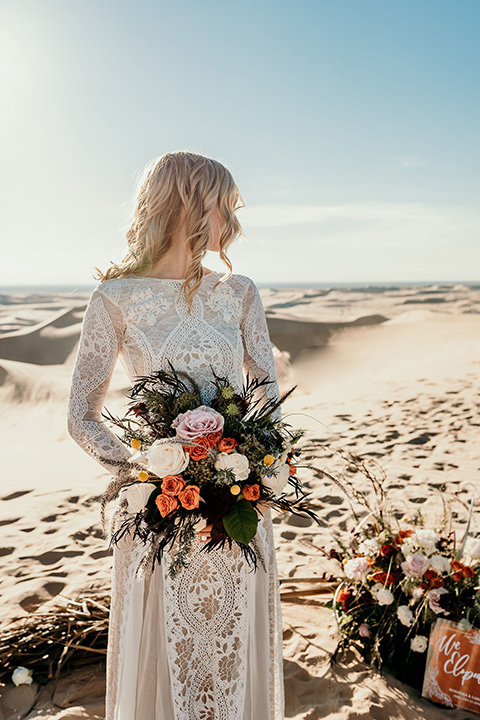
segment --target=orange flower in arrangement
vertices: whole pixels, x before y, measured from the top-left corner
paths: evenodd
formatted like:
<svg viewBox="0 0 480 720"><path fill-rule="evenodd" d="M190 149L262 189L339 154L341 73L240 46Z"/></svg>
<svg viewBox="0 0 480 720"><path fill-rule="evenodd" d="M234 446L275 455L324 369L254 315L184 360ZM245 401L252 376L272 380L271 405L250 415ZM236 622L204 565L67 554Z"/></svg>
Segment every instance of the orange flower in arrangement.
<svg viewBox="0 0 480 720"><path fill-rule="evenodd" d="M218 444L218 451L223 452L229 453L233 451L236 445L238 445L237 441L232 438L222 438Z"/></svg>
<svg viewBox="0 0 480 720"><path fill-rule="evenodd" d="M214 447L218 444L222 437L223 431L219 431L210 433L209 434L205 436L208 442L210 447Z"/></svg>
<svg viewBox="0 0 480 720"><path fill-rule="evenodd" d="M297 470L296 466L291 464L289 464L289 475L291 476L296 474Z"/></svg>
<svg viewBox="0 0 480 720"><path fill-rule="evenodd" d="M197 444L194 446L188 446L185 448L188 452L192 460L196 461L208 458L208 451L210 448L209 440L205 437L200 437L195 440Z"/></svg>
<svg viewBox="0 0 480 720"><path fill-rule="evenodd" d="M171 496L177 496L181 490L183 490L185 486L185 482L181 475L168 475L163 478L161 489L163 494Z"/></svg>
<svg viewBox="0 0 480 720"><path fill-rule="evenodd" d="M437 578L433 578L430 583L431 587L436 589L444 586L444 580L440 577L435 577Z"/></svg>
<svg viewBox="0 0 480 720"><path fill-rule="evenodd" d="M463 576L464 577L462 572L458 571L453 573L452 577L455 582L460 582L463 580Z"/></svg>
<svg viewBox="0 0 480 720"><path fill-rule="evenodd" d="M431 584L434 579L438 577L437 573L434 571L430 569L424 573L424 578Z"/></svg>
<svg viewBox="0 0 480 720"><path fill-rule="evenodd" d="M242 493L244 498L249 501L255 501L259 499L260 495L260 489L258 484L245 484L242 489Z"/></svg>
<svg viewBox="0 0 480 720"><path fill-rule="evenodd" d="M199 500L200 490L198 486L194 485L188 485L180 492L178 497L182 506L188 510L192 510L199 507Z"/></svg>
<svg viewBox="0 0 480 720"><path fill-rule="evenodd" d="M413 534L413 530L411 529L407 529L403 530L400 530L393 540L393 543L399 545L399 544L403 544L404 540L409 537Z"/></svg>
<svg viewBox="0 0 480 720"><path fill-rule="evenodd" d="M166 517L169 513L178 508L178 502L177 498L172 496L161 493L155 499L155 503L162 517Z"/></svg>
<svg viewBox="0 0 480 720"><path fill-rule="evenodd" d="M454 580L458 581L455 575L461 575L460 579L473 577L475 575L475 571L469 566L467 566L456 560L452 560L450 563L455 573L452 576Z"/></svg>
<svg viewBox="0 0 480 720"><path fill-rule="evenodd" d="M371 577L371 581L377 582L388 585L395 582L395 577L392 573L388 573L384 571L378 571L373 573Z"/></svg>

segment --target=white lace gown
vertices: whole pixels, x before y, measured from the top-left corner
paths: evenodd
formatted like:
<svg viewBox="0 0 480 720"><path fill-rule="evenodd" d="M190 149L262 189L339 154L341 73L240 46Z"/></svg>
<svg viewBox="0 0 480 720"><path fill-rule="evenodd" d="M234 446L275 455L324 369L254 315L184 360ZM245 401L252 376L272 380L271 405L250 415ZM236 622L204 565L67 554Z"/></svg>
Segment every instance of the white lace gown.
<svg viewBox="0 0 480 720"><path fill-rule="evenodd" d="M166 571L171 560L168 551L151 576L134 579L135 570L146 546L127 535L113 551L112 590L107 662L106 720L284 720L284 690L282 640L282 619L271 513L268 509L260 520L255 539L262 558L254 572L237 548L201 553L202 540L195 538L187 566L173 580ZM246 370L260 379L266 376L274 382L258 390L267 397L279 397L276 369L262 301L256 284L247 276L234 274L214 290L221 273L207 272L194 299L191 314L180 290L183 281L133 276L99 282L88 301L73 372L68 412L68 426L71 436L87 452L95 452L110 459L128 458L132 453L105 424L100 414L118 356L133 384L138 376L169 369L167 361L191 374L199 384L203 403L208 405L213 396L210 365L240 391ZM117 469L107 462L100 463L115 476ZM275 417L281 418L281 408L276 408Z"/></svg>

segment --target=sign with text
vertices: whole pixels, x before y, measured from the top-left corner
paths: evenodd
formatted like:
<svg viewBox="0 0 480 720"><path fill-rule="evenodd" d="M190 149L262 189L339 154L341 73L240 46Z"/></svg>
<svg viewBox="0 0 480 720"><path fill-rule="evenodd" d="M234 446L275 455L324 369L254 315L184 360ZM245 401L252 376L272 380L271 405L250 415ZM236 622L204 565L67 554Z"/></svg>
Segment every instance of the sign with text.
<svg viewBox="0 0 480 720"><path fill-rule="evenodd" d="M430 635L422 695L435 702L451 707L459 707L480 714L480 629L465 630L456 623L438 618Z"/></svg>

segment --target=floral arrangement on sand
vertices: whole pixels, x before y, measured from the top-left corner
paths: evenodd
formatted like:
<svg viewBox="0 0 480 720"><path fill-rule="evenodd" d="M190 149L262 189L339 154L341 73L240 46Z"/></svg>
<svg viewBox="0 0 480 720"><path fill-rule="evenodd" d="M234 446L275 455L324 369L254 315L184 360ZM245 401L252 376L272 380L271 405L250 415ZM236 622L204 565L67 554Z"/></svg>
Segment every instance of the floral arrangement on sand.
<svg viewBox="0 0 480 720"><path fill-rule="evenodd" d="M364 463L357 463L373 486L375 502L369 500L368 495L349 484L348 495L357 523L346 542L335 536L335 546L330 548L328 555L341 563L343 576L330 605L334 611L341 638L332 658L333 662L345 648L352 645L358 648L365 660L378 667L384 665L411 684L421 688L430 631L438 617L461 623L467 629L480 626L480 539L470 536L473 500L467 512L466 526L459 539L454 526L453 502L459 498L449 498L444 491L438 495L442 512L436 521L420 510L410 518L395 510L387 500L384 484ZM359 503L362 508L362 519L357 511Z"/></svg>
<svg viewBox="0 0 480 720"><path fill-rule="evenodd" d="M103 415L123 430L122 441L137 451L128 460L114 461L121 471L108 487L102 499L102 520L105 528L105 506L122 491L122 498L117 511L123 517L119 528L110 532L110 543L118 543L127 531L151 546L137 569L137 576L143 574L148 566L153 571L156 560L161 561L166 547L176 555L168 572L173 577L187 561L187 556L198 530L212 523L211 538L202 549L208 551L235 542L253 567L258 568L255 538L260 513L271 507L287 513L306 514L321 523L305 500L307 496L297 475L299 452L293 445L305 434L303 430L291 431L288 423L273 419L272 413L295 388L291 389L279 399L258 400L258 389L272 381L247 377L240 393L212 370L215 393L208 407L201 402L199 386L186 372L176 371L170 362L170 371L158 371L142 378L128 391L129 407L124 418L115 418L108 412ZM288 485L295 491L295 498L287 499ZM115 513L110 526L118 519Z"/></svg>

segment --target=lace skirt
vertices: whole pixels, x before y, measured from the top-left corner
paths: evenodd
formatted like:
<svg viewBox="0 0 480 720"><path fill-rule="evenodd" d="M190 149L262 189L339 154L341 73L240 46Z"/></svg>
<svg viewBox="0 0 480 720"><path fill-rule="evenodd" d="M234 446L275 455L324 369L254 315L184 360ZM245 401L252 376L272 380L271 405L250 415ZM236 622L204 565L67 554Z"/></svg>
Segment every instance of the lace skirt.
<svg viewBox="0 0 480 720"><path fill-rule="evenodd" d="M197 537L190 552L188 567L181 570L175 578L169 578L167 570L171 558L167 552L153 574L135 581L135 570L146 547L126 534L113 552L112 589L107 664L106 720L284 720L283 638L278 576L271 516L269 509L260 520L255 540L261 557L256 571L252 570L238 548L210 552L202 551L203 542Z"/></svg>

